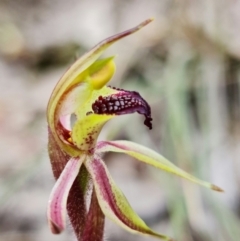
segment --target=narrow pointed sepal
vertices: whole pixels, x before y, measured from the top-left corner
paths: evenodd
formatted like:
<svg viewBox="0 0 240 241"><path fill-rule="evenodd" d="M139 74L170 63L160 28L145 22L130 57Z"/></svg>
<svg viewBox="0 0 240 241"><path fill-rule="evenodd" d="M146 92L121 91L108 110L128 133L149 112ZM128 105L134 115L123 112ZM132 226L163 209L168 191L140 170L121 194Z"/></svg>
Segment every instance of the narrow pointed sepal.
<svg viewBox="0 0 240 241"><path fill-rule="evenodd" d="M144 162L155 167L166 171L177 175L203 186L216 191L223 191L222 189L214 185L207 182L201 180L193 176L179 168L162 156L156 152L144 146L128 141L124 141L120 140L122 141L103 141L98 143L97 147L97 151L101 153L104 152L115 152L124 153L129 155L135 158L140 161Z"/></svg>
<svg viewBox="0 0 240 241"><path fill-rule="evenodd" d="M71 158L66 165L60 176L56 182L54 187L51 192L47 210L47 214L50 228L52 232L52 233L57 234L61 233L65 228L66 210L68 195L73 183L79 172L81 165L83 162L85 157L84 156L80 158Z"/></svg>
<svg viewBox="0 0 240 241"><path fill-rule="evenodd" d="M121 190L117 187L109 173L103 161L97 156L85 160L85 165L92 178L98 201L101 208L104 214L113 221L120 225L120 226L133 233L139 233L153 236L164 240L173 241L172 239L166 236L157 233L150 229L145 223L134 211L128 202Z"/></svg>

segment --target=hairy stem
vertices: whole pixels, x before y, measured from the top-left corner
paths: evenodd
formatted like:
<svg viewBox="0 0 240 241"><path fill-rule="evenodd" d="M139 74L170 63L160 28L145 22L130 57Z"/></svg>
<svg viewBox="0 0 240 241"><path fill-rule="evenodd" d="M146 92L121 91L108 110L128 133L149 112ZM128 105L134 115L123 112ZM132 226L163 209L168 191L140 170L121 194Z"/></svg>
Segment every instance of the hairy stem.
<svg viewBox="0 0 240 241"><path fill-rule="evenodd" d="M91 202L88 214L87 215L86 222L83 233L83 234L80 240L79 238L78 241L103 241L104 227L105 216L104 215L100 207L96 196L95 189L93 188L91 200Z"/></svg>

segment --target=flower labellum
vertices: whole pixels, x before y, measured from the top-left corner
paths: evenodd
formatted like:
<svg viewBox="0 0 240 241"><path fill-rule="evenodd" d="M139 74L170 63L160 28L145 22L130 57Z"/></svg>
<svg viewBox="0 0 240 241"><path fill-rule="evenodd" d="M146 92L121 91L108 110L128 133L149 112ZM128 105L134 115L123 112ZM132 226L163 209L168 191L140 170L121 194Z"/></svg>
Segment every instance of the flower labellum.
<svg viewBox="0 0 240 241"><path fill-rule="evenodd" d="M134 211L121 191L114 182L105 164L101 158L102 153L109 152L118 152L127 154L145 163L174 174L211 189L218 191L223 191L216 186L200 180L196 178L177 167L161 155L141 145L128 141L105 141L97 142L98 135L106 122L114 117L127 114L138 113L145 117L144 124L152 130L151 108L138 92L114 88L106 85L115 73L114 57L99 59L104 50L117 41L139 30L154 20L149 18L135 27L106 39L99 43L75 62L60 79L53 91L49 101L47 110L48 132L48 150L53 172L56 182L50 196L47 212L49 226L53 234L59 234L66 228L66 217L68 216L78 241L103 241L104 221L106 216L125 229L133 233L149 235L168 241L173 240L165 235L154 232L146 224Z"/></svg>
<svg viewBox="0 0 240 241"><path fill-rule="evenodd" d="M146 101L140 96L138 92L132 91L126 91L117 89L121 91L118 94L105 97L99 96L97 100L92 104L92 108L95 114L112 114L119 115L128 114L136 112L145 116L145 119L144 124L151 129L152 129L152 124L151 111L150 107Z"/></svg>

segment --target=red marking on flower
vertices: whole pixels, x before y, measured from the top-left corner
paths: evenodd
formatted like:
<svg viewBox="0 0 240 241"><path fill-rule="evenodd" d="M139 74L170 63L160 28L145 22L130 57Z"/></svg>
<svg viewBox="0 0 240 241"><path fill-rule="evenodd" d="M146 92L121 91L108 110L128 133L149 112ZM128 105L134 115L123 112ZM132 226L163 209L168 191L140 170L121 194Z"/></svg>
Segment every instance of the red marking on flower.
<svg viewBox="0 0 240 241"><path fill-rule="evenodd" d="M59 121L57 125L56 132L57 130L58 135L62 141L64 141L71 145L73 145L71 137L71 131L67 130L62 124L60 121Z"/></svg>

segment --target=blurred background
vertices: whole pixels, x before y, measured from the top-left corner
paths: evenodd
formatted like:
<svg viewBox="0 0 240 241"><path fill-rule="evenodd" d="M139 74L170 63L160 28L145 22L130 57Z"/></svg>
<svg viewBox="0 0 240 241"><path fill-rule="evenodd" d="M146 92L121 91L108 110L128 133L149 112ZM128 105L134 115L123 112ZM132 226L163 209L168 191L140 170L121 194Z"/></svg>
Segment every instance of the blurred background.
<svg viewBox="0 0 240 241"><path fill-rule="evenodd" d="M101 134L101 139L125 139L134 141L147 146L161 153L181 168L224 189L226 193L217 193L145 165L123 155L109 154L104 157L116 182L121 188L136 211L153 229L168 235L179 241L238 241L240 236L240 116L240 0L100 0L20 0L0 0L0 241L56 241L75 240L70 228L59 236L52 235L47 226L46 209L49 195L54 183L47 151L47 127L45 113L50 94L58 80L75 59L104 38L134 26L149 17L155 17L155 21L139 32L116 44L107 51L106 55L116 55L117 71L110 85L122 88L138 91L151 105L153 116L153 130L149 131L143 124L143 117L136 114L117 118L108 123ZM155 238L129 234L107 219L105 240L118 241L149 241Z"/></svg>

